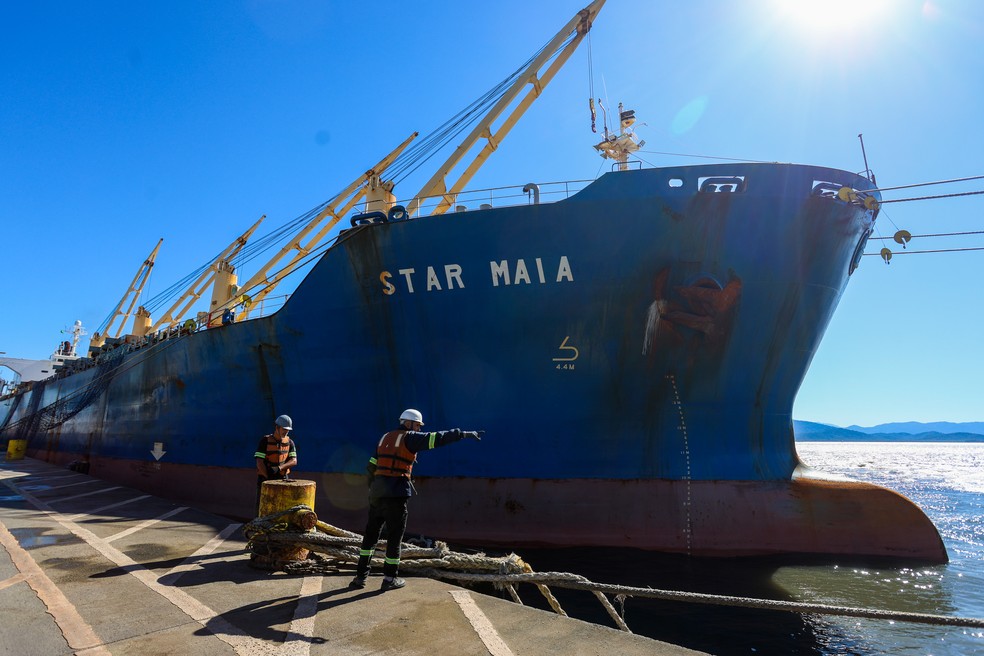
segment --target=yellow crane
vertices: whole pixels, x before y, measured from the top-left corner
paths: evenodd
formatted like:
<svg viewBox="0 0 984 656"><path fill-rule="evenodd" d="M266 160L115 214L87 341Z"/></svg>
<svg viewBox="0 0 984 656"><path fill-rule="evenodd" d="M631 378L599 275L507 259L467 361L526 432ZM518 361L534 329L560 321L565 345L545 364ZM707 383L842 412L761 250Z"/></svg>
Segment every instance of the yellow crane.
<svg viewBox="0 0 984 656"><path fill-rule="evenodd" d="M455 197L472 178L566 62L591 28L592 23L606 1L596 0L572 18L530 64L507 91L416 195L407 206L408 213L413 216L424 198L439 196L443 198L431 214L442 214L453 205ZM451 188L447 188L446 177L481 138L486 139L486 143ZM526 94L493 134L491 126L528 85ZM576 35L553 60L542 76L539 72L574 30Z"/></svg>
<svg viewBox="0 0 984 656"><path fill-rule="evenodd" d="M472 178L566 62L589 31L605 0L596 0L576 14L541 51L480 121L407 206L408 215L414 215L424 198L438 196L443 197L433 214L443 214L454 202L454 197ZM395 205L394 181L384 179L385 172L419 133L415 132L394 150L347 186L292 238L284 247L222 303L212 303L210 323L217 312L232 305L240 305L240 319L247 318L250 311L288 275L298 268L337 223L359 202L365 199L365 212L386 212ZM487 142L451 187L447 188L446 178L482 137ZM525 94L499 126L493 130L493 125L525 90Z"/></svg>
<svg viewBox="0 0 984 656"><path fill-rule="evenodd" d="M385 196L386 192L380 181L383 172L419 134L415 132L373 167L353 181L304 226L299 233L245 283L240 286L240 293L249 297L251 302L243 304L240 316L245 319L252 307L270 293L280 281L300 265L302 261L324 238L337 222L361 200L369 195L372 202L379 203L375 196ZM266 277L272 268L290 254L290 258L271 278Z"/></svg>
<svg viewBox="0 0 984 656"><path fill-rule="evenodd" d="M211 285L213 290L210 314L215 314L234 294L236 279L231 260L246 244L249 238L266 217L264 215L234 241L215 258L210 265L199 277L158 320L151 325L150 314L142 307L138 309L138 317L143 317L143 323L138 327L136 318L133 333L140 336L176 325L202 296L207 288ZM213 325L220 320L220 317L210 317L209 325Z"/></svg>
<svg viewBox="0 0 984 656"><path fill-rule="evenodd" d="M122 318L112 337L118 338L131 314L152 270L158 252L163 241L162 237L144 262L143 262L127 290L112 313L103 333L95 332L90 339L90 347L99 347L105 342L106 336L110 334L117 319ZM129 298L130 301L126 311L121 310Z"/></svg>

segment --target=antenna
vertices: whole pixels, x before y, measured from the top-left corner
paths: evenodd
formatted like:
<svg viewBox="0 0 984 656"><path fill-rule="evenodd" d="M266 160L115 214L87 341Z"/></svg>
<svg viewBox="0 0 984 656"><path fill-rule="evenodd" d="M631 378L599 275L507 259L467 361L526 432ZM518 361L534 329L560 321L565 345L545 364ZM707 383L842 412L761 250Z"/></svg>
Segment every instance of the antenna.
<svg viewBox="0 0 984 656"><path fill-rule="evenodd" d="M603 114L603 131L604 137L607 141L610 137L607 120L607 110L602 102L602 101L599 97L598 101L598 105L601 109Z"/></svg>
<svg viewBox="0 0 984 656"><path fill-rule="evenodd" d="M863 139L863 134L859 132L858 137L860 141L865 167L865 172L866 176L873 184L877 186L875 179L874 173L869 168L866 156Z"/></svg>

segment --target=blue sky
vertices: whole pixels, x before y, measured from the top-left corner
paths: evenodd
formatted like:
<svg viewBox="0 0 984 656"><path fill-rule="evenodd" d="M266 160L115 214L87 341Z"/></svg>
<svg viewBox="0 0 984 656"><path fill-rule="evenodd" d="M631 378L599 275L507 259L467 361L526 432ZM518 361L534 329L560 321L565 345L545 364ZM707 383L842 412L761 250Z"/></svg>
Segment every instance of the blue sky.
<svg viewBox="0 0 984 656"><path fill-rule="evenodd" d="M503 78L550 38L587 0L501 1L489 4L388 1L370 3L250 0L208 2L0 3L0 258L3 268L0 350L17 357L46 358L76 318L92 331L106 318L159 238L165 238L144 298L159 293L219 252L264 213L263 235L329 198L415 130L427 133ZM648 164L708 163L707 156L815 164L859 171L864 167L857 133L863 133L869 163L882 187L984 175L984 3L973 1L866 0L813 2L788 0L696 1L608 0L590 36L596 97L635 109ZM798 396L794 417L843 425L901 421L977 421L984 318L978 285L984 251L897 255L889 265L867 256L844 296ZM582 46L472 183L472 188L595 177L605 166L591 147L587 49ZM982 195L885 205L875 237L890 237L901 227L915 235L983 231ZM913 239L909 250L983 247L984 235ZM887 199L984 189L984 181L885 193ZM413 194L423 179L396 190ZM869 253L891 244L872 239Z"/></svg>

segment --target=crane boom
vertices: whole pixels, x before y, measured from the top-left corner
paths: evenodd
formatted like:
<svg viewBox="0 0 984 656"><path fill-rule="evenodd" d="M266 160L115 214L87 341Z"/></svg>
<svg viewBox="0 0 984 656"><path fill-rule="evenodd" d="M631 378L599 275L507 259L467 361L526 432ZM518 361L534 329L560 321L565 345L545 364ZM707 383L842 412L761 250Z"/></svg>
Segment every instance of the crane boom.
<svg viewBox="0 0 984 656"><path fill-rule="evenodd" d="M559 70L566 62L590 29L594 19L604 4L606 0L596 0L576 14L557 34L517 79L514 83L424 186L407 206L408 213L413 216L424 198L438 196L444 197L432 214L442 214L454 203L454 195L466 185ZM487 143L450 189L446 186L446 177L471 149L480 138L485 138ZM520 94L528 83L531 87L526 95L496 131L492 134L492 124ZM573 31L578 32L557 56L543 75L538 77L538 73L561 47Z"/></svg>
<svg viewBox="0 0 984 656"><path fill-rule="evenodd" d="M125 293L112 313L103 333L104 337L110 333L113 325L118 318L123 317L113 337L119 337L127 321L130 316L154 265L155 260L163 239L161 238L146 260L141 265ZM125 313L121 309L131 295L132 297Z"/></svg>
<svg viewBox="0 0 984 656"><path fill-rule="evenodd" d="M328 204L286 245L245 283L240 286L241 293L250 295L252 304L241 309L240 318L246 318L252 306L271 292L284 277L291 273L348 211L365 196L367 183L374 178L379 178L398 156L419 134L415 132L373 167L357 178L338 194L333 201ZM271 278L267 277L272 267L293 252L291 258ZM307 239L316 230L315 234Z"/></svg>
<svg viewBox="0 0 984 656"><path fill-rule="evenodd" d="M441 200L432 214L442 214L453 204L455 196L471 179L571 56L590 29L606 0L595 0L571 18L521 73L407 206L407 214L414 215L424 198L440 196ZM300 266L344 215L359 202L365 199L367 212L391 207L395 201L392 191L394 183L383 179L383 175L419 133L415 132L373 167L354 180L328 203L247 281L237 288L234 284L226 285L236 296L214 294L209 323L218 310L240 305L239 320L246 319L257 302L268 296L281 281ZM204 273L153 327L173 326L201 295L205 287L216 278L217 270L214 262L209 272ZM483 137L487 143L475 156L451 187L447 187L447 177ZM493 124L515 103L500 125L493 130Z"/></svg>
<svg viewBox="0 0 984 656"><path fill-rule="evenodd" d="M155 331L165 327L171 327L178 323L214 280L221 262L227 261L236 255L245 245L252 234L267 216L263 215L245 232L241 235L217 256L210 265L199 277L165 313L162 317L155 322L150 330Z"/></svg>

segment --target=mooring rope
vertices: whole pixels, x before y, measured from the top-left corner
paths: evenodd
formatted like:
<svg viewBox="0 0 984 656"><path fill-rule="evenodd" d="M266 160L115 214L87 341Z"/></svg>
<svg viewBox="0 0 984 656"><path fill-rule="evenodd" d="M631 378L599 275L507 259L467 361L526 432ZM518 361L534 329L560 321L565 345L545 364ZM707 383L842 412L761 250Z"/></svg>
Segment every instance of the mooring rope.
<svg viewBox="0 0 984 656"><path fill-rule="evenodd" d="M772 600L597 583L577 574L558 572L537 573L519 556L513 553L506 556L492 557L483 553L469 554L453 551L445 543L437 541L432 548L403 543L400 567L422 576L466 583L491 583L498 589L505 589L517 603L521 603L514 586L520 582L535 585L556 613L567 616L548 586L593 592L620 629L631 632L622 615L612 605L606 595L614 595L621 605L628 596L680 602L906 622L948 626L984 628L984 618L972 618L802 602ZM311 510L302 505L251 521L242 528L248 540L247 548L267 548L270 552L289 546L302 547L337 561L353 563L358 562L362 536L318 521L316 530L301 532L291 529L283 518L292 513ZM308 560L283 563L282 570L292 574L320 574L337 572L337 567L329 561L308 558ZM382 566L383 559L374 556L373 565ZM379 541L376 548L385 550L385 542Z"/></svg>
<svg viewBox="0 0 984 656"><path fill-rule="evenodd" d="M980 195L984 194L984 190L976 191L954 193L908 198L882 200L881 204L915 201L920 201L924 200L950 198L976 195Z"/></svg>
<svg viewBox="0 0 984 656"><path fill-rule="evenodd" d="M802 602L790 602L723 595L717 595L595 583L576 574L551 572L495 577L488 575L438 571L432 571L431 575L441 578L472 582L490 581L515 583L526 582L633 597L641 597L695 603L828 615L832 615L941 625L984 628L984 618L968 618L911 612L861 608Z"/></svg>

